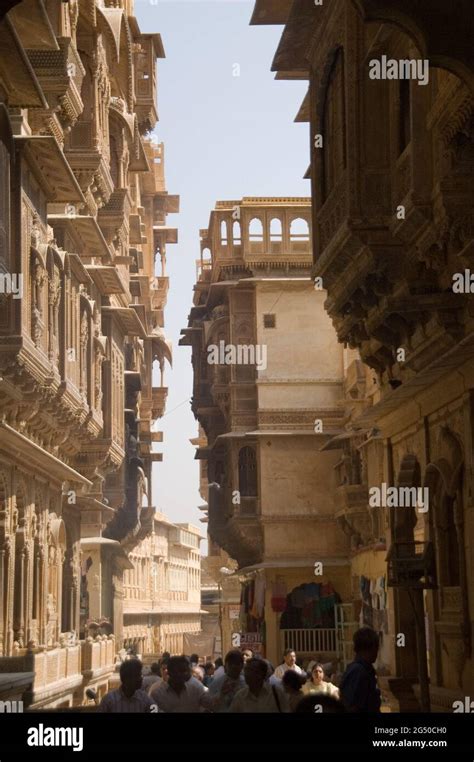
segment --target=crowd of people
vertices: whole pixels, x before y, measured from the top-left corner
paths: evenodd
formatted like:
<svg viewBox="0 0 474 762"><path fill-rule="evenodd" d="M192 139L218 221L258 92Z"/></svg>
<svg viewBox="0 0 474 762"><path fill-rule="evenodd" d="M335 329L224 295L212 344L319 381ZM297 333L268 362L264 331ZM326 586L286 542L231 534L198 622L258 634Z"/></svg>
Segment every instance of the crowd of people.
<svg viewBox="0 0 474 762"><path fill-rule="evenodd" d="M275 670L270 662L248 649L229 651L224 658L201 664L197 653L191 656L163 654L160 661L152 664L148 675L142 677L142 662L136 658L123 662L120 668L121 687L106 694L97 709L101 712L227 713L250 713L329 712L334 713L357 712L380 712L381 698L373 665L378 655L379 641L377 633L369 627L363 627L354 634L354 660L341 676L333 675L332 664L324 664L316 660L310 661L305 670L297 664L297 656L294 650L288 648L284 653L282 662Z"/></svg>

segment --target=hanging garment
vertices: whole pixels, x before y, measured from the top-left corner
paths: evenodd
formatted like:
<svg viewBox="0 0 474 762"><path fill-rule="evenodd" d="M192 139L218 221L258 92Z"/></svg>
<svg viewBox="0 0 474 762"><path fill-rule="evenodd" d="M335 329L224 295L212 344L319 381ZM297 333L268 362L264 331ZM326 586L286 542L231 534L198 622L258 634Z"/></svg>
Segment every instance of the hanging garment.
<svg viewBox="0 0 474 762"><path fill-rule="evenodd" d="M302 608L305 602L304 585L300 585L300 586L294 589L291 594L291 605L295 608Z"/></svg>
<svg viewBox="0 0 474 762"><path fill-rule="evenodd" d="M251 611L252 616L256 619L259 620L263 618L264 609L265 601L265 579L264 574L258 574L255 580L253 605Z"/></svg>
<svg viewBox="0 0 474 762"><path fill-rule="evenodd" d="M272 585L271 605L273 612L284 612L287 607L287 589L286 584L282 578L278 578Z"/></svg>

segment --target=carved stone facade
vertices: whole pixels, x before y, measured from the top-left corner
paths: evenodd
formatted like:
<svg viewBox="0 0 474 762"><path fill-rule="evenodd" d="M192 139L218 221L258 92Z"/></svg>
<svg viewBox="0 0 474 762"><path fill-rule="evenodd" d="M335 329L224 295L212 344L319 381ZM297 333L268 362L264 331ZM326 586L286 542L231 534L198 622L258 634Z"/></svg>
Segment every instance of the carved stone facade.
<svg viewBox="0 0 474 762"><path fill-rule="evenodd" d="M81 704L86 686L105 692L123 639L123 572L132 566L127 553L152 530L151 468L162 456L153 452L153 443L162 440L151 424L163 413L167 390L163 385L163 364L172 357L162 326L168 283L165 268L167 243L176 241L176 231L166 226L167 213L179 211L179 198L166 193L164 174L164 147L145 136L157 121L155 58L164 56L159 34L141 34L130 2L72 2L24 0L0 22L0 173L2 185L0 214L0 671L30 673L28 700L35 707ZM153 365L161 385L154 387Z"/></svg>
<svg viewBox="0 0 474 762"><path fill-rule="evenodd" d="M194 302L181 344L191 346L194 377L192 408L201 426L197 455L202 464L201 491L208 498L209 570L226 594L225 574L218 567L239 568L236 573L244 585L260 576L259 587L265 586L264 607L251 624L255 637L265 631L264 651L273 662L280 660L285 624L272 602L274 587L284 586L289 596L298 585L313 583L315 562L321 562L323 569L317 583L331 583L344 601L350 598L349 540L337 520L335 469L339 453L321 452L321 448L342 431L345 416L340 404L343 395L345 356L324 309L324 291L315 289L310 278L311 264L310 199L301 198L248 198L217 203L206 230L201 230L201 252ZM237 362L213 361L214 348L236 347ZM255 358L249 362L238 355L239 347L255 347ZM332 619L331 634L321 652L335 652L334 623ZM228 643L227 623L223 621L223 638ZM222 550L234 561L230 565Z"/></svg>
<svg viewBox="0 0 474 762"><path fill-rule="evenodd" d="M363 361L373 370L374 385L370 409L352 413L347 421L358 434L366 488L387 484L429 490L429 508L423 513L412 508L370 509L366 495L359 494L357 526L345 515L355 545L366 545L370 534L384 535L391 560L404 544L432 555L434 580L411 606L412 591L399 587L391 588L388 666L404 701L413 689L423 708L452 710L454 701L473 694L474 686L474 615L473 400L474 378L472 354L474 335L472 292L457 293L453 286L455 275L469 270L474 242L472 203L474 191L474 64L468 30L472 14L471 3L461 0L451 14L442 0L434 0L429 5L403 0L336 0L318 5L297 0L279 4L278 11L269 0L257 0L252 22L285 24L273 65L278 77L308 79L309 89L299 117L310 123L314 276L321 278L327 293L326 308L333 321L339 340L358 350ZM371 79L368 66L383 56L396 60L428 61L430 81L422 86L414 79ZM349 466L357 439L352 437L344 446ZM405 648L396 647L397 632L406 635ZM426 619L429 643L423 644ZM353 499L345 487L346 506Z"/></svg>

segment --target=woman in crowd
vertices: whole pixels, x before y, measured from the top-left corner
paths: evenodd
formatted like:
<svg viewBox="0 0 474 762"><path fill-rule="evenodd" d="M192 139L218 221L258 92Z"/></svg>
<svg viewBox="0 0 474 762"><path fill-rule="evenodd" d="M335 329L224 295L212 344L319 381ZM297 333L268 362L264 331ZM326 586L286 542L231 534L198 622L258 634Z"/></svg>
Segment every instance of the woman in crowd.
<svg viewBox="0 0 474 762"><path fill-rule="evenodd" d="M324 680L324 671L322 663L317 663L313 665L310 679L305 684L302 689L304 694L319 693L329 695L339 700L339 689L332 683Z"/></svg>

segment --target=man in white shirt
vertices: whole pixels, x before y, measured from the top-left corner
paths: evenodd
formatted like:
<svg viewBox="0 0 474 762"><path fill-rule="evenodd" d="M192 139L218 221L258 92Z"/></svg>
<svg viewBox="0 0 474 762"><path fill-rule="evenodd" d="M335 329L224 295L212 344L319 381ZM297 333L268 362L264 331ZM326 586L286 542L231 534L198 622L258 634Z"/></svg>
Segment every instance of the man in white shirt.
<svg viewBox="0 0 474 762"><path fill-rule="evenodd" d="M200 682L191 676L191 669L188 659L184 656L173 656L168 663L168 682L163 682L151 689L150 696L161 711L168 713L198 713L206 710L212 710L213 700L205 686Z"/></svg>
<svg viewBox="0 0 474 762"><path fill-rule="evenodd" d="M274 674L274 678L282 679L284 674L288 669L292 669L299 674L302 674L302 670L296 663L296 655L295 651L290 648L285 650L283 655L284 659L283 663L276 668Z"/></svg>

